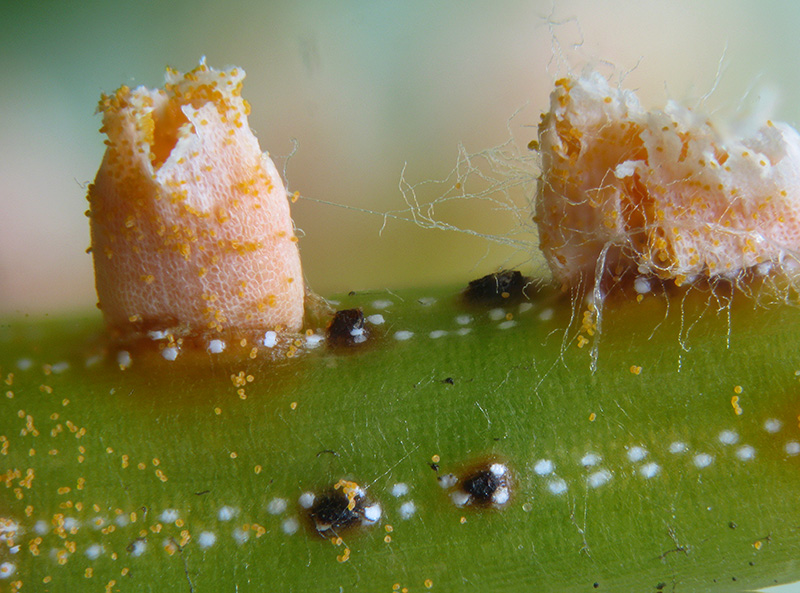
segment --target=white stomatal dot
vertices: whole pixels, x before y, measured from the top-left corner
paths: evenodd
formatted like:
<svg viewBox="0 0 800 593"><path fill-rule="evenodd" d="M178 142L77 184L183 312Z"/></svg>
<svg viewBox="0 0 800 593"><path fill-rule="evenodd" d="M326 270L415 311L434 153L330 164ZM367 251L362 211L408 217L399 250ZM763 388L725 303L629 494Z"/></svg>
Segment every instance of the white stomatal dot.
<svg viewBox="0 0 800 593"><path fill-rule="evenodd" d="M560 495L566 492L568 488L566 481L560 478L556 478L549 481L547 487L551 494Z"/></svg>
<svg viewBox="0 0 800 593"><path fill-rule="evenodd" d="M202 531L198 537L197 541L199 546L203 549L207 549L213 546L216 542L216 536L213 532L207 531Z"/></svg>
<svg viewBox="0 0 800 593"><path fill-rule="evenodd" d="M240 545L245 544L250 538L250 531L246 531L238 527L233 530L232 535L233 539Z"/></svg>
<svg viewBox="0 0 800 593"><path fill-rule="evenodd" d="M736 456L742 461L747 461L751 460L755 457L756 453L755 449L749 445L744 445L736 451Z"/></svg>
<svg viewBox="0 0 800 593"><path fill-rule="evenodd" d="M391 489L391 494L395 497L401 497L407 495L409 491L408 485L404 483L395 483Z"/></svg>
<svg viewBox="0 0 800 593"><path fill-rule="evenodd" d="M688 447L686 443L679 441L675 441L670 444L669 449L668 449L670 453L675 454L679 454L684 453L688 451Z"/></svg>
<svg viewBox="0 0 800 593"><path fill-rule="evenodd" d="M177 510L173 509L164 509L160 515L160 520L165 523L173 523L179 519L179 514Z"/></svg>
<svg viewBox="0 0 800 593"><path fill-rule="evenodd" d="M732 445L737 443L739 439L739 435L735 431L729 430L723 430L718 436L719 442L725 445Z"/></svg>
<svg viewBox="0 0 800 593"><path fill-rule="evenodd" d="M439 485L444 489L449 489L457 483L458 479L454 474L451 473L440 476L438 479Z"/></svg>
<svg viewBox="0 0 800 593"><path fill-rule="evenodd" d="M416 512L416 504L412 501L407 501L401 505L399 510L401 518L405 520L410 519Z"/></svg>
<svg viewBox="0 0 800 593"><path fill-rule="evenodd" d="M646 479L652 478L656 476L660 473L661 468L656 462L650 462L645 464L639 468L639 474Z"/></svg>
<svg viewBox="0 0 800 593"><path fill-rule="evenodd" d="M541 476L548 475L554 471L554 464L551 460L547 459L538 460L534 466L535 473Z"/></svg>
<svg viewBox="0 0 800 593"><path fill-rule="evenodd" d="M382 510L379 504L375 503L364 508L363 513L364 522L371 524L379 521L382 515Z"/></svg>
<svg viewBox="0 0 800 593"><path fill-rule="evenodd" d="M295 517L291 517L286 519L282 522L281 527L282 531L287 535L291 535L295 533L299 527L299 522Z"/></svg>
<svg viewBox="0 0 800 593"><path fill-rule="evenodd" d="M634 446L628 449L627 454L628 459L632 462L637 462L643 460L648 454L647 450L640 446Z"/></svg>
<svg viewBox="0 0 800 593"><path fill-rule="evenodd" d="M213 339L208 342L207 351L212 354L218 354L224 351L226 346L225 341L218 339Z"/></svg>
<svg viewBox="0 0 800 593"><path fill-rule="evenodd" d="M488 313L489 318L494 321L498 321L506 317L506 313L504 309L500 308L494 308L496 309L491 309Z"/></svg>
<svg viewBox="0 0 800 593"><path fill-rule="evenodd" d="M588 452L581 458L580 463L585 467L591 467L595 466L601 462L602 460L601 456L597 454L592 452Z"/></svg>
<svg viewBox="0 0 800 593"><path fill-rule="evenodd" d="M271 499L267 506L267 512L274 515L280 514L286 511L288 503L286 499L276 497L276 498Z"/></svg>
<svg viewBox="0 0 800 593"><path fill-rule="evenodd" d="M699 469L705 468L711 465L714 461L714 457L708 454L704 453L700 453L694 456L693 461L694 465Z"/></svg>
<svg viewBox="0 0 800 593"><path fill-rule="evenodd" d="M469 494L460 490L458 490L451 493L451 499L453 503L458 507L463 507L469 502L470 498Z"/></svg>
<svg viewBox="0 0 800 593"><path fill-rule="evenodd" d="M315 497L314 493L310 492L305 492L301 494L298 500L298 504L305 509L310 509L313 505L315 501Z"/></svg>
<svg viewBox="0 0 800 593"><path fill-rule="evenodd" d="M605 469L601 469L593 473L588 476L587 481L589 487L593 488L597 488L604 485L610 481L613 476L610 471Z"/></svg>
<svg viewBox="0 0 800 593"><path fill-rule="evenodd" d="M265 347L270 348L274 348L277 344L277 333L272 330L265 332L262 343Z"/></svg>
<svg viewBox="0 0 800 593"><path fill-rule="evenodd" d="M510 493L508 487L502 486L495 490L492 496L492 500L494 504L499 505L504 505L509 501L510 497Z"/></svg>
<svg viewBox="0 0 800 593"><path fill-rule="evenodd" d="M218 520L224 522L229 521L235 517L238 513L238 510L230 506L225 505L225 506L220 507L217 514Z"/></svg>

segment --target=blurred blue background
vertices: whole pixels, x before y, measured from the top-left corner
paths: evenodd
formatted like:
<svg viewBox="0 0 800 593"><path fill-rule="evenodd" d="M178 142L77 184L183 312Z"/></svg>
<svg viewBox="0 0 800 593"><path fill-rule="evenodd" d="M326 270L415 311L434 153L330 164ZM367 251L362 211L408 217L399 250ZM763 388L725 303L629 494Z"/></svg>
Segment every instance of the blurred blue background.
<svg viewBox="0 0 800 593"><path fill-rule="evenodd" d="M353 2L98 2L3 2L0 6L0 52L4 72L0 101L0 315L91 308L95 301L84 196L103 155L103 141L94 109L101 92L113 91L122 84L160 86L166 64L187 71L205 54L211 66L239 65L248 72L243 94L253 106L250 122L264 148L277 158L297 150L287 166L289 188L307 197L293 206L307 279L318 293L463 281L503 264L530 265L536 237L523 237L531 245L520 251L465 234L423 229L391 218L381 234L383 218L347 207L383 212L406 208L397 184L404 165L408 182L446 178L456 163L459 142L473 153L501 144L509 138L508 118L522 108L510 126L521 148L532 138L554 78L588 60L609 71L628 72L624 85L638 89L645 105L661 106L668 97L695 103L714 86L721 59L724 73L705 107L728 114L735 113L752 85L747 101L761 107L780 97L773 118L799 121L800 4L776 1L637 1ZM497 213L473 200L456 202L436 213L449 223L487 233L502 234L518 222L510 213ZM436 199L446 188L432 184L419 189L420 200ZM521 206L530 196L518 195Z"/></svg>

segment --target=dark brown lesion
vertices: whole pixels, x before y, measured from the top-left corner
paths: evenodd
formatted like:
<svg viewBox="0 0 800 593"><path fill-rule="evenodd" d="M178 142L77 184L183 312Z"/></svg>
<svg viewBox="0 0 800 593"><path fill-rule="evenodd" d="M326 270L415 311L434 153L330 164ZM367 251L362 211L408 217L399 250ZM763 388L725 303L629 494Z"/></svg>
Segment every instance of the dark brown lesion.
<svg viewBox="0 0 800 593"><path fill-rule="evenodd" d="M329 347L336 349L346 349L361 346L365 344L370 340L372 333L367 326L363 311L359 308L355 308L336 311L328 323L326 329L326 339Z"/></svg>
<svg viewBox="0 0 800 593"><path fill-rule="evenodd" d="M312 532L326 539L338 538L345 534L352 533L361 528L370 526L378 522L381 515L380 505L368 496L366 490L354 482L341 480L335 484L324 489L319 493L314 495L314 502L306 511L307 522Z"/></svg>
<svg viewBox="0 0 800 593"><path fill-rule="evenodd" d="M441 475L437 478L441 487L447 491L452 502L459 507L471 507L479 509L498 509L505 508L511 500L514 489L514 482L512 473L507 463L495 457L491 457L470 463L454 472Z"/></svg>
<svg viewBox="0 0 800 593"><path fill-rule="evenodd" d="M468 304L490 306L501 306L509 304L514 304L533 298L539 291L539 286L532 278L524 276L519 270L501 270L501 271L484 276L475 280L470 281L463 293L463 298Z"/></svg>

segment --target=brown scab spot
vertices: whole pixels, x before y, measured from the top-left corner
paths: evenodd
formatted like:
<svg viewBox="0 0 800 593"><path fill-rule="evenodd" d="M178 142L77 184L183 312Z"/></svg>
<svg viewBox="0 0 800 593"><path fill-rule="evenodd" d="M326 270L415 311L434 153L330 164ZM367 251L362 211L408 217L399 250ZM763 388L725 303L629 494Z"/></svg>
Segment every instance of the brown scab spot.
<svg viewBox="0 0 800 593"><path fill-rule="evenodd" d="M469 283L463 294L465 301L471 304L482 305L500 305L519 302L528 298L536 291L532 279L524 276L518 270L502 270L502 271L484 276Z"/></svg>
<svg viewBox="0 0 800 593"><path fill-rule="evenodd" d="M510 470L505 463L495 459L491 459L471 466L458 474L451 473L443 475L437 478L441 487L449 492L450 500L458 507L472 506L479 508L504 508L509 502L512 496L513 482Z"/></svg>
<svg viewBox="0 0 800 593"><path fill-rule="evenodd" d="M313 498L314 504L307 510L308 519L314 531L323 538L329 539L339 537L345 533L359 527L369 526L376 523L380 520L382 513L380 504L369 499L364 489L355 482L343 479Z"/></svg>
<svg viewBox="0 0 800 593"><path fill-rule="evenodd" d="M369 331L365 325L365 320L362 309L353 309L341 310L336 312L326 328L326 336L329 346L337 348L345 348L357 346L366 342L369 338Z"/></svg>

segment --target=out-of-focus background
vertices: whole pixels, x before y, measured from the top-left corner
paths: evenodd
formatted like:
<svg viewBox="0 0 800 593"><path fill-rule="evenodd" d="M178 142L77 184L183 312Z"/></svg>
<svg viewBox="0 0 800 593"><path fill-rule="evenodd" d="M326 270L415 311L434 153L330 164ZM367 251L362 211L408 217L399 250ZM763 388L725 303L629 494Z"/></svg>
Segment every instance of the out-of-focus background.
<svg viewBox="0 0 800 593"><path fill-rule="evenodd" d="M104 146L94 109L100 94L123 84L161 86L166 64L187 71L205 54L211 66L239 65L248 72L243 94L253 106L250 122L265 149L278 158L297 150L287 163L288 186L305 197L292 207L296 224L303 230L301 249L307 280L319 293L464 281L502 265L530 265L536 236L518 235L529 247L492 247L486 239L452 231L426 230L396 219L385 220L374 212L402 211L407 207L398 185L403 165L408 183L446 178L456 164L459 143L472 154L506 142L510 128L520 149L532 138L554 78L589 61L608 72L628 72L624 85L638 90L645 105L660 106L669 98L696 103L717 85L704 104L711 111L733 115L744 103L767 106L778 96L772 118L800 121L800 4L779 1L607 0L467 2L463 1L207 2L202 0L114 2L89 0L82 2L7 2L0 9L0 53L4 75L0 100L0 314L35 313L91 308L95 301L84 196L100 162ZM489 234L503 234L519 223L510 212L497 212L476 200L460 200L442 207L435 216L451 224ZM427 202L445 193L447 185L429 184L418 187L417 198ZM518 195L521 209L529 196Z"/></svg>

